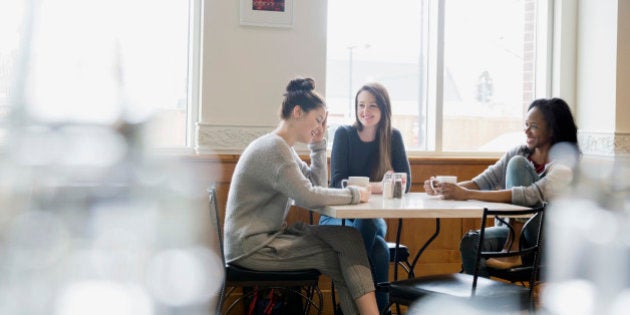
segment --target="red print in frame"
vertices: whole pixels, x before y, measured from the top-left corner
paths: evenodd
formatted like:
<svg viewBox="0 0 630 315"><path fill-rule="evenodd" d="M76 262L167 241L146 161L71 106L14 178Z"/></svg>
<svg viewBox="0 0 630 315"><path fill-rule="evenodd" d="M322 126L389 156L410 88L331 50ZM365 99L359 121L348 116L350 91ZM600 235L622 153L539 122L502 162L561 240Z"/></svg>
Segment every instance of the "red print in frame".
<svg viewBox="0 0 630 315"><path fill-rule="evenodd" d="M252 3L252 8L253 10L262 11L267 11L284 12L285 10L285 0L253 0Z"/></svg>

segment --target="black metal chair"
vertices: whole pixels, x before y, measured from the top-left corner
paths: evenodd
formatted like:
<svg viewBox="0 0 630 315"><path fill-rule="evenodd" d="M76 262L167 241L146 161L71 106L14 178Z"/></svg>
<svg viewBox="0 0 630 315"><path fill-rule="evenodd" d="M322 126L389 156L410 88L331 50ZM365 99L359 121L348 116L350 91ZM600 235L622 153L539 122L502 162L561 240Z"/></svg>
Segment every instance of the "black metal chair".
<svg viewBox="0 0 630 315"><path fill-rule="evenodd" d="M396 242L387 242L388 248L389 246L390 262L395 263L394 276L394 281L398 280L398 266L401 266L406 272L408 277L413 277L413 270L412 265L409 261L410 254L407 246L400 243L400 240L403 223L403 219L398 219L398 225L396 237Z"/></svg>
<svg viewBox="0 0 630 315"><path fill-rule="evenodd" d="M316 269L289 271L262 271L247 269L233 264L225 263L225 278L220 291L216 308L216 314L229 314L232 309L241 301L248 297L252 297L260 288L281 290L289 294L300 297L303 301L303 314L309 314L312 307L317 313L321 315L323 310L323 297L320 289L318 285L321 273ZM208 188L211 219L217 235L219 244L221 259L225 262L222 229L222 223L220 216L216 199L216 189L213 187ZM227 309L223 312L223 308L224 298L232 293L238 287L245 289L246 288L252 288L252 290L243 290L243 294L229 305ZM317 295L318 302L316 302L315 295ZM231 289L226 292L227 287Z"/></svg>
<svg viewBox="0 0 630 315"><path fill-rule="evenodd" d="M532 254L526 255L522 257L523 264L506 269L499 269L486 266L486 269L490 277L503 279L513 283L520 283L521 285L530 287L532 290L535 285L532 281L539 282L544 266L541 264L544 250L544 235L537 236L536 234L538 226L542 224L542 215L533 215L524 225L520 237L519 245L523 246L527 246L523 244L533 244L537 242L539 247L536 260ZM537 268L536 276L535 280L530 278L534 268ZM537 239L538 236L542 239Z"/></svg>
<svg viewBox="0 0 630 315"><path fill-rule="evenodd" d="M412 265L409 261L409 257L410 255L408 247L404 244L400 244L400 240L403 222L401 218L398 221L399 226L398 226L396 238L396 242L386 242L389 248L390 260L391 263L394 263L394 281L398 281L398 266L401 266L407 274L407 278L413 277L414 273ZM401 314L400 306L397 302L395 305L396 309L396 314ZM383 290L382 285L377 283L377 290Z"/></svg>
<svg viewBox="0 0 630 315"><path fill-rule="evenodd" d="M411 271L411 264L408 259L409 259L410 254L407 246L403 244L399 244L398 250L395 242L386 242L389 248L390 258L390 262L398 265L403 268L408 275Z"/></svg>
<svg viewBox="0 0 630 315"><path fill-rule="evenodd" d="M484 209L481 224L480 235L476 261L475 273L471 275L459 273L419 277L393 282L385 286L390 294L390 303L396 303L404 305L409 305L428 297L448 297L465 302L479 308L493 311L518 312L525 310L534 311L534 306L533 292L538 273L543 226L544 206L533 209L514 211ZM536 241L529 247L509 252L481 252L484 239L487 217L492 216L514 216L516 215L532 215L538 217L540 224L536 232ZM527 275L530 280L530 288L523 286L495 279L484 278L479 276L479 265L482 258L511 257L514 256L531 256L534 262Z"/></svg>

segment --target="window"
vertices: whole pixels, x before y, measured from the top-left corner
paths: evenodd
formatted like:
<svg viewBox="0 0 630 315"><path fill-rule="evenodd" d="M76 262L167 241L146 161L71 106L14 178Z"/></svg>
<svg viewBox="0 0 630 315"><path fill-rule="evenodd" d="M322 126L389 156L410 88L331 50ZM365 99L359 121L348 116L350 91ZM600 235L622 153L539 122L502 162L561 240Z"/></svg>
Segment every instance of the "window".
<svg viewBox="0 0 630 315"><path fill-rule="evenodd" d="M200 0L110 1L95 3L78 0L44 0L37 2L23 1L12 2L2 15L2 38L12 39L0 43L0 117L7 117L12 111L14 104L20 104L20 111L30 120L50 124L66 123L93 124L114 124L121 118L134 122L147 121L148 145L154 147L183 147L191 144L193 124L196 120L199 58ZM19 81L24 78L23 85L14 84ZM67 14L71 11L81 14Z"/></svg>
<svg viewBox="0 0 630 315"><path fill-rule="evenodd" d="M537 97L546 96L546 19L547 0L401 0L397 1L349 0L328 2L328 48L326 97L329 109L331 130L340 124L348 124L354 122L354 95L365 82L376 81L385 85L390 93L393 115L393 126L401 131L408 150L447 152L502 152L524 141L523 121L527 106Z"/></svg>
<svg viewBox="0 0 630 315"><path fill-rule="evenodd" d="M9 111L9 100L11 97L11 86L13 83L13 77L17 63L17 51L19 44L19 36L21 24L24 14L24 2L10 3L7 1L0 2L0 143L5 142L6 132L6 127L9 123L8 119Z"/></svg>

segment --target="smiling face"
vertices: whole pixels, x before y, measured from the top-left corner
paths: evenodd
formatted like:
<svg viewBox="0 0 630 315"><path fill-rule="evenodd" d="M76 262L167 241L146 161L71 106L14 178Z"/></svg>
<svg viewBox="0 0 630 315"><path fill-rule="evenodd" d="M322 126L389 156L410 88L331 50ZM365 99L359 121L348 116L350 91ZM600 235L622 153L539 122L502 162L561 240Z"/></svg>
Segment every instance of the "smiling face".
<svg viewBox="0 0 630 315"><path fill-rule="evenodd" d="M538 108L534 107L527 114L525 122L525 128L524 130L527 137L527 145L530 150L533 150L537 148L542 148L551 145L551 132L545 119L542 113Z"/></svg>
<svg viewBox="0 0 630 315"><path fill-rule="evenodd" d="M324 133L324 129L323 124L325 120L326 116L326 111L324 106L319 106L312 110L308 112L304 112L297 105L296 107L299 112L297 119L298 127L298 136L297 141L304 143L309 143L313 138L321 135Z"/></svg>
<svg viewBox="0 0 630 315"><path fill-rule="evenodd" d="M363 90L357 96L357 100L356 111L358 120L362 124L364 128L376 128L381 120L381 111L376 100L375 96L371 93L367 91Z"/></svg>

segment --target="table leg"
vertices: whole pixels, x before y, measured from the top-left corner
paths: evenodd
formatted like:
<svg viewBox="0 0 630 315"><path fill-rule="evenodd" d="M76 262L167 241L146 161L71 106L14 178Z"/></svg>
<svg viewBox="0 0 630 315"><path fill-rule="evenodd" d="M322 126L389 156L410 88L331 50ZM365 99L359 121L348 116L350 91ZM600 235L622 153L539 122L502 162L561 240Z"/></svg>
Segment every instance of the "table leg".
<svg viewBox="0 0 630 315"><path fill-rule="evenodd" d="M422 254L426 249L433 241L439 234L440 230L440 218L435 218L436 222L435 223L436 227L435 231L432 235L425 243L422 247L417 253L412 263L410 270L409 278L413 278L415 276L414 274L414 270L417 263L417 262Z"/></svg>
<svg viewBox="0 0 630 315"><path fill-rule="evenodd" d="M334 315L338 315L338 309L335 294L336 296L335 291L334 282L331 281L331 296L333 308L333 313ZM341 226L345 226L346 221L345 217L344 219L343 217Z"/></svg>
<svg viewBox="0 0 630 315"><path fill-rule="evenodd" d="M394 268L395 266L394 273L394 281L398 281L398 257L397 257L399 250L400 240L403 222L401 217L398 220L398 226L396 236L396 244L394 256Z"/></svg>

